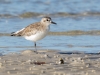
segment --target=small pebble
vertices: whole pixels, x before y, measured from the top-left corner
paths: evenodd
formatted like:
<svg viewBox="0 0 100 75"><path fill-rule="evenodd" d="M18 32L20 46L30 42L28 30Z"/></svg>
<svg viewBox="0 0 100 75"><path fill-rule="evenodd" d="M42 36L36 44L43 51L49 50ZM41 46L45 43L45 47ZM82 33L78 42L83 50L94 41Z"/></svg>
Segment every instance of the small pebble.
<svg viewBox="0 0 100 75"><path fill-rule="evenodd" d="M59 60L59 64L64 64L64 60L62 58Z"/></svg>
<svg viewBox="0 0 100 75"><path fill-rule="evenodd" d="M0 69L3 65L2 62L1 64L0 62Z"/></svg>
<svg viewBox="0 0 100 75"><path fill-rule="evenodd" d="M49 57L46 53L44 56L45 58Z"/></svg>
<svg viewBox="0 0 100 75"><path fill-rule="evenodd" d="M8 74L10 74L10 71L7 71Z"/></svg>
<svg viewBox="0 0 100 75"><path fill-rule="evenodd" d="M31 71L32 69L30 66L29 70Z"/></svg>
<svg viewBox="0 0 100 75"><path fill-rule="evenodd" d="M43 70L41 70L41 73L45 73L45 71Z"/></svg>

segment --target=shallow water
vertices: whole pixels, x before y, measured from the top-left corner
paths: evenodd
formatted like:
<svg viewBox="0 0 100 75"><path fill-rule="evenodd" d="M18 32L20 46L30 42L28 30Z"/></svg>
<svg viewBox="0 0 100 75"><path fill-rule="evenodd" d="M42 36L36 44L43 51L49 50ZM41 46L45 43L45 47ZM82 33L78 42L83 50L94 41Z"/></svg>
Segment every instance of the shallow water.
<svg viewBox="0 0 100 75"><path fill-rule="evenodd" d="M18 30L30 24L35 22L40 21L41 17L45 16L43 15L48 15L52 17L52 19L58 24L56 25L51 25L50 30L52 32L58 32L57 35L53 34L48 35L47 37L42 40L37 42L37 48L40 49L51 49L67 51L76 51L95 52L99 52L100 50L100 10L99 0L91 1L93 0L74 0L76 1L70 0L63 0L65 1L59 0L49 0L45 1L41 0L20 0L0 0L0 33L6 35L0 35L0 52L4 53L13 52L17 52L23 50L29 49L33 49L34 51L34 43L26 40L24 38L18 37L13 37L9 36L10 33ZM69 32L73 35L69 35L69 33L61 35L63 32ZM85 32L85 33L77 32L74 31L81 31ZM58 36L59 31L61 34L59 35ZM91 31L93 32L88 32ZM82 35L79 35L80 34Z"/></svg>

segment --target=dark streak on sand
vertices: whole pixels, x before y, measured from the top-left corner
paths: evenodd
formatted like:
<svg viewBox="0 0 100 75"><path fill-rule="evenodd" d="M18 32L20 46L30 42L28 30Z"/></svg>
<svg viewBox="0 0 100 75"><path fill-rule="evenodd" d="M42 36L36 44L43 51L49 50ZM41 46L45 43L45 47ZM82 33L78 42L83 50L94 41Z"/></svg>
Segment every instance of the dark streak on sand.
<svg viewBox="0 0 100 75"><path fill-rule="evenodd" d="M24 13L15 15L11 14L0 14L0 18L12 18L16 17L23 18L28 18L37 17L41 17L45 15L51 16L54 17L78 17L83 16L81 17L94 16L100 16L100 12L84 12L78 13L74 13L60 12L52 14L48 13L50 14L43 13L31 12L26 12Z"/></svg>
<svg viewBox="0 0 100 75"><path fill-rule="evenodd" d="M96 30L86 31L76 30L74 30L72 31L59 32L50 32L49 35L54 35L52 36L57 35L57 36L60 35L58 36L62 35L66 36L70 36L83 35L100 35L100 30ZM8 33L0 33L0 36L10 36L12 34Z"/></svg>

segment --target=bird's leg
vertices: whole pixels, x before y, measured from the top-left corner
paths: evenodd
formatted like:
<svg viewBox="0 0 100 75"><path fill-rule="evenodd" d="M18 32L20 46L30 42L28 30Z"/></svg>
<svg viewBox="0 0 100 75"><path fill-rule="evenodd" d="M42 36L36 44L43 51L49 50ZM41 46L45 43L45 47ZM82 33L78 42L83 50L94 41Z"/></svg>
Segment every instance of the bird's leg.
<svg viewBox="0 0 100 75"><path fill-rule="evenodd" d="M34 44L36 52L37 52L36 43L36 41Z"/></svg>

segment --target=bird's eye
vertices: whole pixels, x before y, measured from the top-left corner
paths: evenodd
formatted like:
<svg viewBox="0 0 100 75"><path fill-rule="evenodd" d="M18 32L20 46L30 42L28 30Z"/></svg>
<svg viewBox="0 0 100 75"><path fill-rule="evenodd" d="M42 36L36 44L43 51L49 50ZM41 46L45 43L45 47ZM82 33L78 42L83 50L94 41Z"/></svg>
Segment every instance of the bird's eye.
<svg viewBox="0 0 100 75"><path fill-rule="evenodd" d="M49 21L48 18L47 21Z"/></svg>

